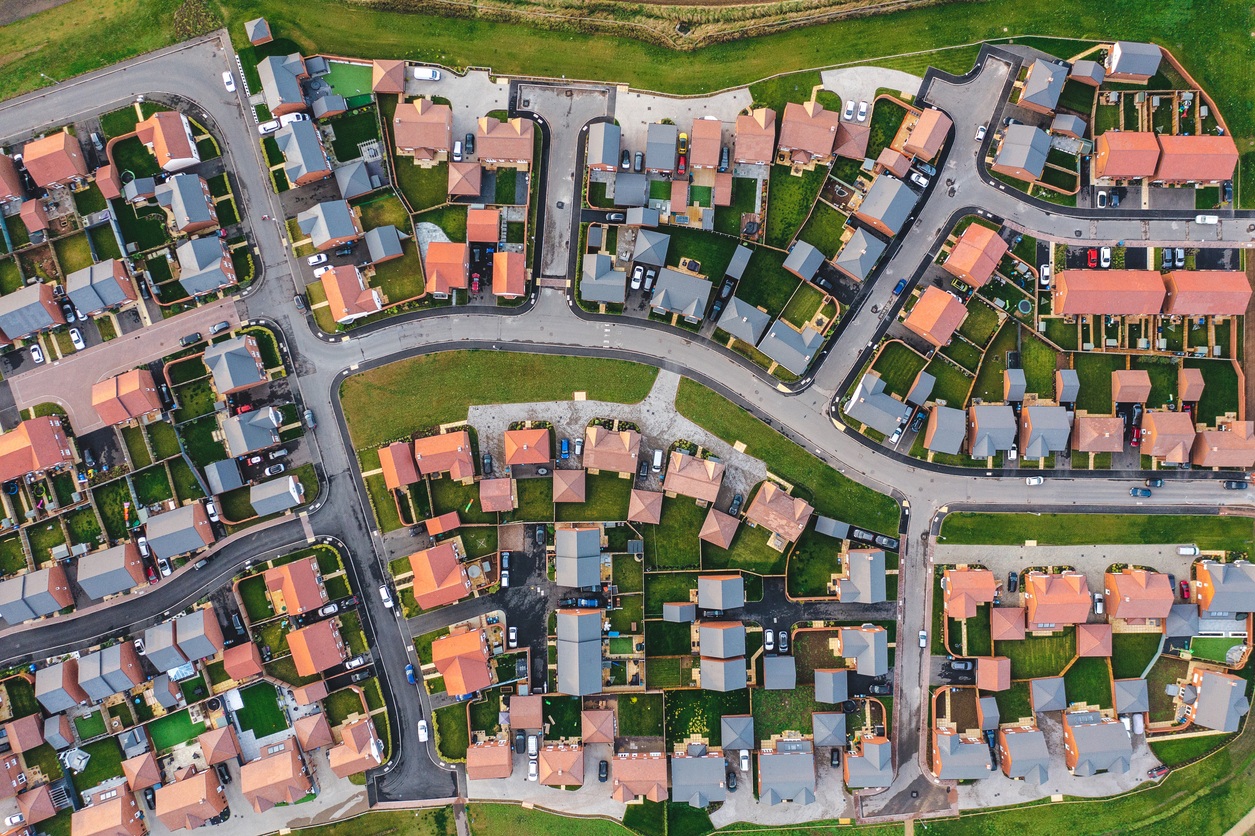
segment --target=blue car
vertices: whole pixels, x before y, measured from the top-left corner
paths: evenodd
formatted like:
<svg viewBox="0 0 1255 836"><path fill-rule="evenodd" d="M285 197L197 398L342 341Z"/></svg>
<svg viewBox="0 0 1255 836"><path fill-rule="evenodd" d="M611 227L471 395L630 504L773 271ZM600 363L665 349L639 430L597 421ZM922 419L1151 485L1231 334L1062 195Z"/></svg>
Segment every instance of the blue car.
<svg viewBox="0 0 1255 836"><path fill-rule="evenodd" d="M410 664L406 666L406 674L408 682L412 685L415 684L415 679L414 666Z"/></svg>
<svg viewBox="0 0 1255 836"><path fill-rule="evenodd" d="M564 438L561 442L560 451L560 455L561 459L568 459L570 455L570 448L569 439Z"/></svg>
<svg viewBox="0 0 1255 836"><path fill-rule="evenodd" d="M901 279L895 286L893 293L896 296L901 294L905 289L907 285L907 279Z"/></svg>
<svg viewBox="0 0 1255 836"><path fill-rule="evenodd" d="M1144 498L1148 498L1152 496L1152 491L1144 488L1132 488L1130 491L1130 495L1134 497Z"/></svg>

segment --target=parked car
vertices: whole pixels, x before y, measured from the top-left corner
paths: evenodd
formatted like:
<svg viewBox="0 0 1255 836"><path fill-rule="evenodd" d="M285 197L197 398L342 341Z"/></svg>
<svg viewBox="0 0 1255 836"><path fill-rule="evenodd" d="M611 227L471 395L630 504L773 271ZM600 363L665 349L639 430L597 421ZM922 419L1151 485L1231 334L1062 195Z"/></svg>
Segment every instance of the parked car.
<svg viewBox="0 0 1255 836"><path fill-rule="evenodd" d="M524 731L520 730L515 732L514 749L515 754L524 754L525 750L525 742L526 736Z"/></svg>
<svg viewBox="0 0 1255 836"><path fill-rule="evenodd" d="M1181 556L1198 556L1200 553L1199 546L1192 544L1177 546L1177 554Z"/></svg>
<svg viewBox="0 0 1255 836"><path fill-rule="evenodd" d="M979 142L983 140L985 136L988 128L984 125L979 126L975 135L975 141Z"/></svg>
<svg viewBox="0 0 1255 836"><path fill-rule="evenodd" d="M1188 580L1181 580L1179 586L1182 600L1188 603L1190 600L1190 588Z"/></svg>
<svg viewBox="0 0 1255 836"><path fill-rule="evenodd" d="M230 322L225 320L212 325L209 331L211 336L216 335L230 329Z"/></svg>
<svg viewBox="0 0 1255 836"><path fill-rule="evenodd" d="M1140 426L1134 426L1132 429L1130 442L1131 446L1136 447L1140 445L1141 434L1141 430Z"/></svg>
<svg viewBox="0 0 1255 836"><path fill-rule="evenodd" d="M463 159L462 146L462 140L454 141L453 154L453 160L460 163Z"/></svg>
<svg viewBox="0 0 1255 836"><path fill-rule="evenodd" d="M642 461L639 466L637 476L639 479L643 479L647 477L649 472L648 467L648 462Z"/></svg>
<svg viewBox="0 0 1255 836"><path fill-rule="evenodd" d="M150 786L145 788L143 791L143 795L145 803L149 810L154 812L155 808L155 792L154 788Z"/></svg>
<svg viewBox="0 0 1255 836"><path fill-rule="evenodd" d="M1027 477L1025 481L1027 486L1038 486L1044 483L1044 477L1040 476L1030 476L1032 477Z"/></svg>
<svg viewBox="0 0 1255 836"><path fill-rule="evenodd" d="M508 571L503 570L500 574L500 584L502 588L508 588L510 579Z"/></svg>
<svg viewBox="0 0 1255 836"><path fill-rule="evenodd" d="M608 762L604 760L599 761L598 774L598 781L601 783L605 783L608 779Z"/></svg>
<svg viewBox="0 0 1255 836"><path fill-rule="evenodd" d="M232 779L226 763L218 763L215 767L220 783L227 785L231 784Z"/></svg>
<svg viewBox="0 0 1255 836"><path fill-rule="evenodd" d="M150 553L146 537L141 535L137 540L137 546L140 552L143 557L148 557Z"/></svg>
<svg viewBox="0 0 1255 836"><path fill-rule="evenodd" d="M635 290L640 289L644 274L644 269L642 265L638 264L634 266L631 281L631 289Z"/></svg>
<svg viewBox="0 0 1255 836"><path fill-rule="evenodd" d="M323 253L318 253L307 258L307 264L310 266L317 266L325 263L329 260L327 254Z"/></svg>
<svg viewBox="0 0 1255 836"><path fill-rule="evenodd" d="M1150 769L1147 774L1149 778L1157 781L1167 776L1171 772L1170 767L1165 765L1161 765Z"/></svg>
<svg viewBox="0 0 1255 836"><path fill-rule="evenodd" d="M1145 488L1134 487L1130 489L1130 496L1140 498L1150 498L1152 495L1152 491Z"/></svg>
<svg viewBox="0 0 1255 836"><path fill-rule="evenodd" d="M927 417L927 413L923 410L920 410L916 415L910 426L910 431L914 433L918 433L922 427Z"/></svg>
<svg viewBox="0 0 1255 836"><path fill-rule="evenodd" d="M1106 208L1107 204L1107 192L1101 190L1097 192L1097 208Z"/></svg>
<svg viewBox="0 0 1255 836"><path fill-rule="evenodd" d="M303 313L306 311L306 306L304 298L302 294L296 294L293 299L293 303L298 310Z"/></svg>
<svg viewBox="0 0 1255 836"><path fill-rule="evenodd" d="M904 278L899 280L895 286L893 290L893 295L898 296L905 290L907 286L908 280Z"/></svg>
<svg viewBox="0 0 1255 836"><path fill-rule="evenodd" d="M1098 265L1098 252L1096 248L1088 248L1086 256L1088 268L1096 268Z"/></svg>
<svg viewBox="0 0 1255 836"><path fill-rule="evenodd" d="M1248 486L1247 481L1233 480L1227 480L1223 482L1223 488L1227 490L1246 490Z"/></svg>
<svg viewBox="0 0 1255 836"><path fill-rule="evenodd" d="M560 459L569 459L570 455L570 443L568 438L562 438L560 446Z"/></svg>
<svg viewBox="0 0 1255 836"><path fill-rule="evenodd" d="M508 647L512 649L518 647L517 636L517 626L510 626L508 630Z"/></svg>
<svg viewBox="0 0 1255 836"><path fill-rule="evenodd" d="M769 629L764 631L763 638L763 647L766 652L774 652L774 631Z"/></svg>
<svg viewBox="0 0 1255 836"><path fill-rule="evenodd" d="M484 475L489 475L493 473L493 460L491 454L487 452L484 452L481 457Z"/></svg>
<svg viewBox="0 0 1255 836"><path fill-rule="evenodd" d="M634 171L638 173L642 171L643 165L643 153L638 151L634 156L634 165L633 167Z"/></svg>
<svg viewBox="0 0 1255 836"><path fill-rule="evenodd" d="M625 171L629 171L631 167L631 152L625 148L622 152L620 166L621 170Z"/></svg>
<svg viewBox="0 0 1255 836"><path fill-rule="evenodd" d="M653 268L647 268L646 270L644 284L644 290L648 292L652 290L658 272Z"/></svg>
<svg viewBox="0 0 1255 836"><path fill-rule="evenodd" d="M1018 589L1018 572L1013 571L1008 574L1007 587L1007 591L1010 593L1015 593Z"/></svg>
<svg viewBox="0 0 1255 836"><path fill-rule="evenodd" d="M324 606L318 610L318 615L326 617L336 614L338 612L339 608L337 604L333 602Z"/></svg>
<svg viewBox="0 0 1255 836"><path fill-rule="evenodd" d="M264 476L268 477L277 475L281 473L286 469L286 465L283 463L279 463L270 466L265 469L263 473Z"/></svg>
<svg viewBox="0 0 1255 836"><path fill-rule="evenodd" d="M162 577L169 577L172 573L172 569L170 563L164 558L158 558L158 564Z"/></svg>
<svg viewBox="0 0 1255 836"><path fill-rule="evenodd" d="M743 503L743 495L738 493L734 495L733 500L728 512L729 516L737 516Z"/></svg>
<svg viewBox="0 0 1255 836"><path fill-rule="evenodd" d="M1051 272L1050 266L1047 263L1040 266L1039 279L1039 287L1044 290L1050 288Z"/></svg>
<svg viewBox="0 0 1255 836"><path fill-rule="evenodd" d="M929 177L936 177L937 171L935 167L928 163L917 159L914 164L916 168Z"/></svg>
<svg viewBox="0 0 1255 836"><path fill-rule="evenodd" d="M542 546L546 545L546 529L545 525L541 524L537 525L535 537L537 545Z"/></svg>
<svg viewBox="0 0 1255 836"><path fill-rule="evenodd" d="M1102 592L1095 592L1093 595L1093 610L1096 615L1102 615L1104 611L1104 597Z"/></svg>
<svg viewBox="0 0 1255 836"><path fill-rule="evenodd" d="M208 518L213 522L218 522L220 519L213 500L210 499L205 502L204 507Z"/></svg>
<svg viewBox="0 0 1255 836"><path fill-rule="evenodd" d="M227 92L232 93L236 92L236 86L234 81L233 74L229 71L223 71L223 80L224 86Z"/></svg>
<svg viewBox="0 0 1255 836"><path fill-rule="evenodd" d="M728 171L730 158L728 145L722 147L718 170L719 174Z"/></svg>
<svg viewBox="0 0 1255 836"><path fill-rule="evenodd" d="M255 465L259 464L263 461L263 457L260 455L256 455L246 459L246 463L249 465Z"/></svg>
<svg viewBox="0 0 1255 836"><path fill-rule="evenodd" d="M584 440L580 438L576 440L574 447L574 455L577 457L581 456L584 448Z"/></svg>
<svg viewBox="0 0 1255 836"><path fill-rule="evenodd" d="M86 346L80 330L77 328L70 328L69 334L72 344L75 349L80 351L85 349Z"/></svg>
<svg viewBox="0 0 1255 836"><path fill-rule="evenodd" d="M32 344L30 347L30 353L32 361L36 364L40 364L44 363L44 356L39 344Z"/></svg>
<svg viewBox="0 0 1255 836"><path fill-rule="evenodd" d="M1185 265L1185 249L1180 247L1175 248L1175 266L1182 269Z"/></svg>
<svg viewBox="0 0 1255 836"><path fill-rule="evenodd" d="M263 136L275 132L280 128L280 124L279 120L276 119L261 123L258 127L259 133Z"/></svg>
<svg viewBox="0 0 1255 836"><path fill-rule="evenodd" d="M683 154L679 156L677 168L676 170L678 175L686 175L687 171L687 156Z"/></svg>
<svg viewBox="0 0 1255 836"><path fill-rule="evenodd" d="M1164 481L1159 478L1145 480L1145 485L1150 488L1162 488L1164 485Z"/></svg>
<svg viewBox="0 0 1255 836"><path fill-rule="evenodd" d="M850 122L854 117L856 104L853 100L848 100L843 113L843 119Z"/></svg>
<svg viewBox="0 0 1255 836"><path fill-rule="evenodd" d="M303 414L303 418L308 429L315 429L317 425L314 414L311 409L306 409Z"/></svg>
<svg viewBox="0 0 1255 836"><path fill-rule="evenodd" d="M420 742L427 742L429 738L429 735L427 723L425 719L420 719L417 724L417 731Z"/></svg>
<svg viewBox="0 0 1255 836"><path fill-rule="evenodd" d="M748 749L741 749L740 754L739 763L741 771L747 774L749 773L751 768L750 753Z"/></svg>
<svg viewBox="0 0 1255 836"><path fill-rule="evenodd" d="M288 454L288 450L285 448L280 448L270 452L267 456L268 459L272 461L283 457Z"/></svg>
<svg viewBox="0 0 1255 836"><path fill-rule="evenodd" d="M834 770L840 766L840 749L834 746L831 751L830 758L830 765Z"/></svg>
<svg viewBox="0 0 1255 836"><path fill-rule="evenodd" d="M1100 266L1105 269L1109 268L1111 265L1111 247L1102 247L1100 250Z"/></svg>
<svg viewBox="0 0 1255 836"><path fill-rule="evenodd" d="M606 215L606 221L612 223L621 223L625 221L625 213L613 212Z"/></svg>
<svg viewBox="0 0 1255 836"><path fill-rule="evenodd" d="M925 630L919 630L918 636L919 646L922 648L926 648L928 644L927 634Z"/></svg>
<svg viewBox="0 0 1255 836"><path fill-rule="evenodd" d="M923 188L927 188L929 181L928 179L918 172L910 172L910 181Z"/></svg>
<svg viewBox="0 0 1255 836"><path fill-rule="evenodd" d="M146 573L149 583L158 583L159 577L155 568L150 564L145 564Z"/></svg>
<svg viewBox="0 0 1255 836"><path fill-rule="evenodd" d="M464 150L466 155L468 156L475 153L475 135L472 133L466 133L464 140Z"/></svg>
<svg viewBox="0 0 1255 836"><path fill-rule="evenodd" d="M510 560L511 552L507 550L508 551L502 551L500 555L501 569L508 570L510 567Z"/></svg>
<svg viewBox="0 0 1255 836"><path fill-rule="evenodd" d="M361 654L346 662L345 665L346 670L352 670L360 667L364 665L368 662L368 658L365 654Z"/></svg>
<svg viewBox="0 0 1255 836"><path fill-rule="evenodd" d="M875 543L883 548L894 551L898 550L899 542L896 538L892 538L884 535L877 534L874 538Z"/></svg>
<svg viewBox="0 0 1255 836"><path fill-rule="evenodd" d="M529 760L527 779L530 782L538 781L538 761L534 759Z"/></svg>
<svg viewBox="0 0 1255 836"><path fill-rule="evenodd" d="M679 154L683 155L688 153L688 134L680 131L678 139L679 149Z"/></svg>
<svg viewBox="0 0 1255 836"><path fill-rule="evenodd" d="M386 584L379 587L379 591L383 605L390 610L393 606L393 600L388 586Z"/></svg>
<svg viewBox="0 0 1255 836"><path fill-rule="evenodd" d="M971 671L975 664L970 660L955 659L950 662L951 669L955 671Z"/></svg>
<svg viewBox="0 0 1255 836"><path fill-rule="evenodd" d="M860 101L858 109L857 118L857 122L863 122L867 119L869 108L868 102L864 101Z"/></svg>
<svg viewBox="0 0 1255 836"><path fill-rule="evenodd" d="M200 332L196 332L182 337L179 344L183 347L188 347L194 345L202 340L202 336Z"/></svg>
<svg viewBox="0 0 1255 836"><path fill-rule="evenodd" d="M873 684L868 686L868 694L874 696L886 696L891 694L892 690L890 686L883 684Z"/></svg>
<svg viewBox="0 0 1255 836"><path fill-rule="evenodd" d="M416 683L414 666L411 664L407 664L406 669L406 674L408 683L412 685Z"/></svg>

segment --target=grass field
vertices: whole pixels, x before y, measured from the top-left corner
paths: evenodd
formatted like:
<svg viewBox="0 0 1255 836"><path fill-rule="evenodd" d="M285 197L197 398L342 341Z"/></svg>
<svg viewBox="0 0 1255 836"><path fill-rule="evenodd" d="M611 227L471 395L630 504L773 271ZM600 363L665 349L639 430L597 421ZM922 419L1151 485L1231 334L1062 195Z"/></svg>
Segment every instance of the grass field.
<svg viewBox="0 0 1255 836"><path fill-rule="evenodd" d="M1113 678L1117 679L1140 678L1156 652L1160 643L1161 635L1153 633L1117 633L1112 636L1113 653L1111 658Z"/></svg>
<svg viewBox="0 0 1255 836"><path fill-rule="evenodd" d="M1077 658L1064 675L1067 700L1071 703L1083 701L1090 705L1094 705L1104 708L1112 708L1111 679L1106 658L1094 657Z"/></svg>
<svg viewBox="0 0 1255 836"><path fill-rule="evenodd" d="M261 682L239 692L245 706L236 714L241 727L244 731L252 730L258 739L289 727L278 704L274 686L266 682Z"/></svg>
<svg viewBox="0 0 1255 836"><path fill-rule="evenodd" d="M1236 736L1232 734L1216 734L1173 740L1169 739L1149 743L1150 747L1155 756L1166 765L1173 766L1191 761L1229 743Z"/></svg>
<svg viewBox="0 0 1255 836"><path fill-rule="evenodd" d="M361 154L358 145L364 142L380 139L375 110L371 107L349 112L330 121L336 135L332 147L337 160L344 162L359 158Z"/></svg>
<svg viewBox="0 0 1255 836"><path fill-rule="evenodd" d="M885 384L885 388L890 393L905 397L915 379L928 362L901 342L893 341L885 345L872 367L872 371L878 372Z"/></svg>
<svg viewBox="0 0 1255 836"><path fill-rule="evenodd" d="M812 728L811 713L832 710L832 705L815 702L814 685L800 685L794 689L782 691L759 689L753 690L752 705L755 737L761 740L769 739L772 735L791 730L809 734Z"/></svg>
<svg viewBox="0 0 1255 836"><path fill-rule="evenodd" d="M646 566L650 569L690 569L700 567L701 549L698 536L707 512L698 506L690 499L682 497L664 497L660 524L644 527L644 538L646 549Z"/></svg>
<svg viewBox="0 0 1255 836"><path fill-rule="evenodd" d="M750 702L747 689L726 693L698 690L671 691L666 694L665 736L668 750L678 741L695 734L704 736L713 748L721 744L720 718L725 715L750 713Z"/></svg>
<svg viewBox="0 0 1255 836"><path fill-rule="evenodd" d="M1204 549L1220 549L1249 552L1253 541L1252 520L1237 517L1156 515L1132 515L984 514L963 512L947 516L942 526L940 539L950 544L1020 545L1033 538L1043 545L1084 545L1110 543L1177 543L1187 531L1188 538Z"/></svg>
<svg viewBox="0 0 1255 836"><path fill-rule="evenodd" d="M161 752L195 737L205 730L205 723L192 723L187 711L183 710L174 714L167 715L149 724L147 729L152 739L154 751Z"/></svg>
<svg viewBox="0 0 1255 836"><path fill-rule="evenodd" d="M735 296L755 307L761 307L773 315L778 315L784 308L800 283L800 279L782 268L783 263L787 256L783 253L760 247L755 249L742 280L737 286Z"/></svg>
<svg viewBox="0 0 1255 836"><path fill-rule="evenodd" d="M618 473L604 472L596 475L586 474L586 501L582 503L561 503L556 506L556 520L561 521L597 521L604 522L624 520L627 516L629 497L634 480L619 478Z"/></svg>
<svg viewBox="0 0 1255 836"><path fill-rule="evenodd" d="M1066 627L1064 631L1047 637L1037 636L1018 641L1000 641L994 643L994 655L1008 657L1011 661L1011 677L1015 680L1057 676L1075 655L1076 651L1075 627Z"/></svg>
<svg viewBox="0 0 1255 836"><path fill-rule="evenodd" d="M841 236L847 217L829 205L821 202L816 204L809 219L799 235L800 239L811 244L821 251L826 259L831 259L841 247Z"/></svg>
<svg viewBox="0 0 1255 836"><path fill-rule="evenodd" d="M793 177L788 166L772 164L768 193L765 241L768 245L783 249L788 247L790 242L806 220L827 175L827 168L818 166L813 171L803 172L801 177Z"/></svg>

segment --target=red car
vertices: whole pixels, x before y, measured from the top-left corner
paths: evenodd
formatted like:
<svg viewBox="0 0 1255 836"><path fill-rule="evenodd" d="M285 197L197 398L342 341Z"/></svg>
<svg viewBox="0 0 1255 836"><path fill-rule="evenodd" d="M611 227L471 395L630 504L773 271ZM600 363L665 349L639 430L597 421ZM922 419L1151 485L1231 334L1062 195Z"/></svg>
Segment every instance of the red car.
<svg viewBox="0 0 1255 836"><path fill-rule="evenodd" d="M146 570L148 581L151 583L157 583L159 577L155 569L152 565L146 565Z"/></svg>
<svg viewBox="0 0 1255 836"><path fill-rule="evenodd" d="M245 404L238 407L237 414L241 414L249 412L253 410L253 406L250 404Z"/></svg>
<svg viewBox="0 0 1255 836"><path fill-rule="evenodd" d="M685 155L680 155L679 160L677 171L678 175L684 175L686 172L686 164L687 160Z"/></svg>
<svg viewBox="0 0 1255 836"><path fill-rule="evenodd" d="M1140 427L1136 426L1132 429L1131 446L1139 446L1140 442L1141 432Z"/></svg>
<svg viewBox="0 0 1255 836"><path fill-rule="evenodd" d="M1090 248L1087 253L1087 266L1090 268L1095 268L1098 264L1098 249Z"/></svg>
<svg viewBox="0 0 1255 836"><path fill-rule="evenodd" d="M1190 593L1189 582L1183 579L1179 584L1182 598L1185 602L1190 602Z"/></svg>
<svg viewBox="0 0 1255 836"><path fill-rule="evenodd" d="M480 292L480 278L479 274L473 274L472 277L471 287L472 293L476 293L476 294Z"/></svg>

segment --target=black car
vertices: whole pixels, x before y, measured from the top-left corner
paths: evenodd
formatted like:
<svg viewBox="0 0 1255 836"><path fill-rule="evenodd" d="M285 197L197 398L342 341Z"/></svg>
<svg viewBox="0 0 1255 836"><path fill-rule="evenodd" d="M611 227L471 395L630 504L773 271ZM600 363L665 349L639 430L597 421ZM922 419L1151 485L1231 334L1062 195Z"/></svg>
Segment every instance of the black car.
<svg viewBox="0 0 1255 836"><path fill-rule="evenodd" d="M726 774L726 788L728 792L735 792L737 788L737 775L735 771L729 770Z"/></svg>
<svg viewBox="0 0 1255 836"><path fill-rule="evenodd" d="M220 763L215 766L220 783L226 785L230 784L232 780L229 769L225 763Z"/></svg>
<svg viewBox="0 0 1255 836"><path fill-rule="evenodd" d="M625 148L621 155L621 159L620 168L624 171L629 171L631 168L631 152Z"/></svg>
<svg viewBox="0 0 1255 836"><path fill-rule="evenodd" d="M516 754L525 754L526 736L524 731L520 730L516 732L514 744L514 749Z"/></svg>
<svg viewBox="0 0 1255 836"><path fill-rule="evenodd" d="M729 148L725 145L722 149L720 159L718 170L719 173L723 173L727 171L729 163Z"/></svg>
<svg viewBox="0 0 1255 836"><path fill-rule="evenodd" d="M737 516L743 502L743 496L739 493L734 495L733 500L728 512L729 516Z"/></svg>
<svg viewBox="0 0 1255 836"><path fill-rule="evenodd" d="M830 757L830 766L835 769L840 766L840 749L836 747L833 747Z"/></svg>
<svg viewBox="0 0 1255 836"><path fill-rule="evenodd" d="M202 340L202 336L200 332L196 332L183 337L180 341L180 345L183 347L187 347L196 344Z"/></svg>
<svg viewBox="0 0 1255 836"><path fill-rule="evenodd" d="M493 461L490 453L485 452L482 455L483 474L488 475L493 473Z"/></svg>
<svg viewBox="0 0 1255 836"><path fill-rule="evenodd" d="M1145 482L1146 487L1151 488L1162 488L1164 485L1164 480L1157 478L1153 479L1147 479Z"/></svg>
<svg viewBox="0 0 1255 836"><path fill-rule="evenodd" d="M608 762L604 760L599 761L598 778L599 782L604 783L608 780Z"/></svg>
<svg viewBox="0 0 1255 836"><path fill-rule="evenodd" d="M648 462L642 461L639 466L637 474L639 479L645 479L648 475Z"/></svg>
<svg viewBox="0 0 1255 836"><path fill-rule="evenodd" d="M1227 490L1246 490L1248 486L1247 481L1235 480L1227 480L1223 482L1223 488Z"/></svg>
<svg viewBox="0 0 1255 836"><path fill-rule="evenodd" d="M298 294L293 297L293 302L298 311L302 312L306 312L306 305L304 297L302 294Z"/></svg>
<svg viewBox="0 0 1255 836"><path fill-rule="evenodd" d="M577 598L565 598L559 600L558 604L559 608L572 608L577 607Z"/></svg>
<svg viewBox="0 0 1255 836"><path fill-rule="evenodd" d="M1018 574L1013 571L1008 574L1007 587L1007 592L1013 593L1017 591L1018 587Z"/></svg>
<svg viewBox="0 0 1255 836"><path fill-rule="evenodd" d="M921 410L917 414L910 427L910 431L917 434L922 427L927 415L925 411Z"/></svg>
<svg viewBox="0 0 1255 836"><path fill-rule="evenodd" d="M1176 578L1173 574L1169 573L1168 576L1169 587L1173 592L1174 597L1177 590Z"/></svg>
<svg viewBox="0 0 1255 836"><path fill-rule="evenodd" d="M881 684L873 684L868 686L868 694L876 696L883 696L888 695L892 692L890 686Z"/></svg>
<svg viewBox="0 0 1255 836"><path fill-rule="evenodd" d="M371 677L374 674L369 670L361 670L353 673L350 679L352 683L356 683Z"/></svg>
<svg viewBox="0 0 1255 836"><path fill-rule="evenodd" d="M347 256L352 254L355 245L351 243L335 250L335 255L340 256Z"/></svg>
<svg viewBox="0 0 1255 836"><path fill-rule="evenodd" d="M472 133L466 133L464 141L464 154L469 155L475 153L475 135Z"/></svg>
<svg viewBox="0 0 1255 836"><path fill-rule="evenodd" d="M150 811L155 811L155 791L153 787L146 787L143 791L144 802Z"/></svg>
<svg viewBox="0 0 1255 836"><path fill-rule="evenodd" d="M544 525L537 525L535 537L537 545L542 546L546 545L546 529Z"/></svg>

